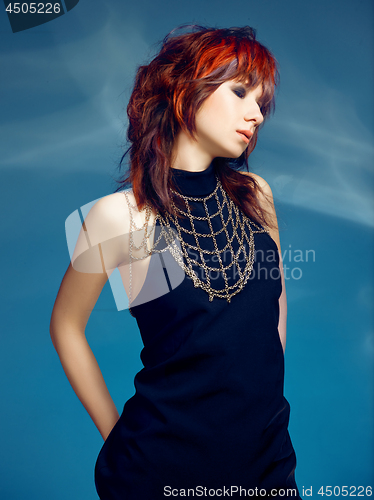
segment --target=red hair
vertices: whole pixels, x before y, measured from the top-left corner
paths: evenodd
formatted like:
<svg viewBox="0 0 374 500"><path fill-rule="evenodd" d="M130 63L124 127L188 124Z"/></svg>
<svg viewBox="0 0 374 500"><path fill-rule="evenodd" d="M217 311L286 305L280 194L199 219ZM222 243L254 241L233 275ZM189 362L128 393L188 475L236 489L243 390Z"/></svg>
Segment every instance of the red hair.
<svg viewBox="0 0 374 500"><path fill-rule="evenodd" d="M130 146L121 159L121 165L126 155L130 152L130 164L129 175L121 181L118 189L131 182L138 208L142 209L147 203L154 209L163 213L172 211L170 188L174 188L171 173L171 153L176 136L180 129L194 137L195 130L195 115L205 100L225 81L234 80L248 83L252 89L262 83L263 91L260 101L260 108L265 120L274 109L274 93L279 77L276 61L270 51L256 40L255 30L249 27L222 29L193 26L188 26L192 31L176 35L174 30L164 39L160 52L148 65L140 66L136 75L134 88L127 109L129 124L127 135ZM266 224L266 217L260 207L257 197L259 186L251 176L243 176L238 170L244 166L248 169L248 157L256 145L258 128L245 151L238 159L218 158L214 160L215 170L226 192L247 216L262 224Z"/></svg>

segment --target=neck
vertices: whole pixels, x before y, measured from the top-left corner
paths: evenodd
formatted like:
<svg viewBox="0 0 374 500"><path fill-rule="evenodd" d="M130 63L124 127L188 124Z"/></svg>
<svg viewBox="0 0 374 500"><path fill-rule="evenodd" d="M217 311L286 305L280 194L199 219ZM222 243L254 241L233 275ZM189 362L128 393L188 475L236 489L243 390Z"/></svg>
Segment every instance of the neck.
<svg viewBox="0 0 374 500"><path fill-rule="evenodd" d="M197 171L177 169L172 169L172 175L173 183L177 191L183 195L195 197L206 196L213 192L217 185L217 181L213 161L206 170L201 171Z"/></svg>
<svg viewBox="0 0 374 500"><path fill-rule="evenodd" d="M209 166L214 158L209 152L203 149L199 143L188 135L182 130L180 130L175 140L172 157L172 168L193 172L200 172L206 170Z"/></svg>

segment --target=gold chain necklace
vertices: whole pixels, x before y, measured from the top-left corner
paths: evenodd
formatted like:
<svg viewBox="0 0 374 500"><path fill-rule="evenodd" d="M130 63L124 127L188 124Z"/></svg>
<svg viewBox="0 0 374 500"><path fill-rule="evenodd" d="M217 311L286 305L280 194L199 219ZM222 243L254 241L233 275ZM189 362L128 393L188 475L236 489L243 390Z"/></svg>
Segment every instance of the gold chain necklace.
<svg viewBox="0 0 374 500"><path fill-rule="evenodd" d="M174 215L167 214L163 217L158 211L149 231L148 228L152 208L147 205L145 219L143 240L139 246L135 247L132 232L143 228L136 227L131 209L136 207L130 204L126 193L126 197L130 210L130 232L129 245L130 267L130 304L132 291L132 273L131 266L133 261L145 258L153 253L159 253L169 250L178 264L192 280L195 288L200 288L207 292L210 302L216 297L225 299L230 303L232 298L244 288L252 271L255 254L254 234L267 232L264 228L251 221L234 203L224 190L217 177L217 185L213 192L205 197L189 197L172 190L173 195L182 198L186 207L186 211L179 209L172 200ZM151 235L157 221L159 222L160 234L149 250L146 241ZM190 202L198 202L203 204L205 216L196 216L192 214ZM214 271L222 277L224 284L224 288L214 288L212 284L211 275ZM229 279L227 272L235 265L239 277L233 284L229 284ZM199 238L212 240L214 250L207 250L202 248ZM201 221L207 225L208 233L196 232L195 221ZM191 229L180 226L178 212L189 220ZM215 199L217 210L214 214L209 214L207 202ZM214 267L207 264L205 255L212 256L216 259L219 267ZM217 239L221 234L225 236L226 244L219 250ZM228 251L231 256L231 261L225 266L222 258ZM212 220L219 216L218 230L214 232ZM138 250L144 248L144 256L134 257L134 249ZM200 279L193 266L201 270L205 279ZM195 244L188 243L184 234L191 236ZM200 259L193 258L189 254L189 250L197 253ZM156 248L163 239L166 245L161 250ZM233 243L236 238L238 249L234 252ZM226 221L223 211L226 205L228 216ZM231 237L228 228L231 223L232 229ZM241 254L244 258L244 262L241 266ZM223 202L221 203L219 193Z"/></svg>

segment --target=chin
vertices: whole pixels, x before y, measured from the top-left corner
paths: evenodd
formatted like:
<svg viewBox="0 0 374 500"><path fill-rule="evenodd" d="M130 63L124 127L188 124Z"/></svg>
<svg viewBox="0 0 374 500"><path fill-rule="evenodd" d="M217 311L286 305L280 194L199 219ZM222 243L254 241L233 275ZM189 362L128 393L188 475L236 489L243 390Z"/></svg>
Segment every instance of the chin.
<svg viewBox="0 0 374 500"><path fill-rule="evenodd" d="M222 154L217 154L217 157L221 157L225 158L236 159L240 157L244 152L242 148L241 148L237 150L236 151L231 149L232 150L224 150L220 152Z"/></svg>
<svg viewBox="0 0 374 500"><path fill-rule="evenodd" d="M237 159L241 157L243 155L244 151L240 151L242 152L228 154L224 157L232 159Z"/></svg>

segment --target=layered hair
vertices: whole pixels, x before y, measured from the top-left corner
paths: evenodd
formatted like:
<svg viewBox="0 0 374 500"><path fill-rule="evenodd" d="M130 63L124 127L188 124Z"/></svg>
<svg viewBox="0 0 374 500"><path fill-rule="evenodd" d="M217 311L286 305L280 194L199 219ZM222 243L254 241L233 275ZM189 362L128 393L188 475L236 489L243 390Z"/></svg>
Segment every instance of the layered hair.
<svg viewBox="0 0 374 500"><path fill-rule="evenodd" d="M158 55L147 65L139 66L134 86L127 108L129 123L127 136L130 146L122 157L120 167L128 153L130 158L128 175L120 180L117 191L131 183L137 205L141 210L147 204L160 213L173 213L171 200L173 185L172 170L172 151L177 134L181 130L195 138L195 115L205 101L222 83L231 80L246 83L252 88L262 85L263 91L259 104L264 120L274 111L274 93L279 77L277 62L269 50L256 40L256 31L248 26L222 29L191 25L178 28L165 37ZM261 224L269 225L264 211L260 206L258 195L261 188L252 176L239 173L244 169L248 170L248 158L257 143L258 126L243 154L238 158L214 158L214 169L225 190L239 208L249 217Z"/></svg>

